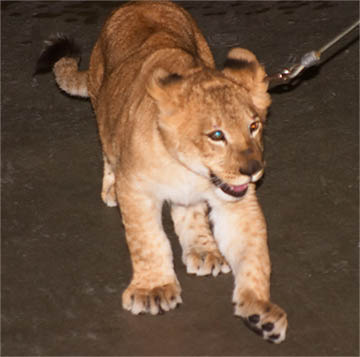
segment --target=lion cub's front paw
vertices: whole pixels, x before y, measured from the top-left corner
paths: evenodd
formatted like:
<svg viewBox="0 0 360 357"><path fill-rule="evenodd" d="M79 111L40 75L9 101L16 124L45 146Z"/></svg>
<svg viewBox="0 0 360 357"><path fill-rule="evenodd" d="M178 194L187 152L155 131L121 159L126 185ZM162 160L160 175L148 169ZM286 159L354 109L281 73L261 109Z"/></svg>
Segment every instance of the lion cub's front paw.
<svg viewBox="0 0 360 357"><path fill-rule="evenodd" d="M227 273L231 271L231 270L224 257L218 251L212 252L200 252L195 250L191 250L191 251L184 255L183 259L185 264L187 268L187 273L194 274L199 276L210 275L216 276L220 273Z"/></svg>
<svg viewBox="0 0 360 357"><path fill-rule="evenodd" d="M287 325L287 317L285 311L275 304L274 304L269 301L246 299L244 298L234 302L235 306L234 314L243 318L246 325L251 329L262 336L264 339L274 343L280 343L285 340Z"/></svg>
<svg viewBox="0 0 360 357"><path fill-rule="evenodd" d="M183 303L180 294L181 290L178 284L174 283L172 284L168 284L150 289L143 288L134 286L130 284L123 294L122 299L123 308L130 311L134 314L149 313L153 315L160 314L171 309L176 308L178 304Z"/></svg>

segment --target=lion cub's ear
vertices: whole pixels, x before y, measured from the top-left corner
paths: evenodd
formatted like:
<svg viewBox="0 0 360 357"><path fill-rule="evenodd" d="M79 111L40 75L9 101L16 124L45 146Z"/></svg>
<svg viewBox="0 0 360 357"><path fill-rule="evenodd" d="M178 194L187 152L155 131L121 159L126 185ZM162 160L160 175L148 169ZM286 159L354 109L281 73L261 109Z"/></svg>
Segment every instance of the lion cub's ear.
<svg viewBox="0 0 360 357"><path fill-rule="evenodd" d="M240 48L234 48L229 51L224 67L223 73L229 78L235 81L248 90L256 107L265 114L267 109L271 102L270 96L267 92L268 86L268 81L265 80L266 74L264 68L258 61L255 55L248 50Z"/></svg>
<svg viewBox="0 0 360 357"><path fill-rule="evenodd" d="M180 86L180 82L182 82L183 77L175 73L171 74L162 68L157 68L153 73L149 79L147 85L147 91L150 96L157 102L160 112L165 115L170 115L175 112L179 104L178 102L177 93Z"/></svg>

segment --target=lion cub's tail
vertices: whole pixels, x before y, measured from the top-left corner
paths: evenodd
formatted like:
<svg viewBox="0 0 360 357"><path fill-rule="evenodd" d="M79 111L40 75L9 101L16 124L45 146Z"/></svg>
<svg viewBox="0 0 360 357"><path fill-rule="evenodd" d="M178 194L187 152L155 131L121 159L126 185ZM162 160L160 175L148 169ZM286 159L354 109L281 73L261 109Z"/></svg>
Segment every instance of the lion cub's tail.
<svg viewBox="0 0 360 357"><path fill-rule="evenodd" d="M41 73L49 72L53 70L57 83L61 89L70 95L84 97L88 97L87 82L87 71L79 71L78 66L80 59L80 50L73 40L62 34L58 34L45 42L45 47L40 56L37 62L34 75Z"/></svg>

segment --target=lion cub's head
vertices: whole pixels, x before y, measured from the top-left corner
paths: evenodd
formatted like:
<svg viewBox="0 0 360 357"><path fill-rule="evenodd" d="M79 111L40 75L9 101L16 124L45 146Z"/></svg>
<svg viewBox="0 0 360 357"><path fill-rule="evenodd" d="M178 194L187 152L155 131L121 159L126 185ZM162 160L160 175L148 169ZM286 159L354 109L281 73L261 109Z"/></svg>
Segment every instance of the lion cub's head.
<svg viewBox="0 0 360 357"><path fill-rule="evenodd" d="M148 92L157 103L159 110L159 129L165 145L172 156L189 169L209 179L219 195L226 199L233 200L241 197L247 192L248 184L257 181L262 176L264 167L263 155L262 132L268 106L271 102L267 90L266 74L263 68L252 53L244 49L236 48L230 51L223 71L217 71L209 69L195 69L183 76L168 73L160 69L155 71L148 85Z"/></svg>

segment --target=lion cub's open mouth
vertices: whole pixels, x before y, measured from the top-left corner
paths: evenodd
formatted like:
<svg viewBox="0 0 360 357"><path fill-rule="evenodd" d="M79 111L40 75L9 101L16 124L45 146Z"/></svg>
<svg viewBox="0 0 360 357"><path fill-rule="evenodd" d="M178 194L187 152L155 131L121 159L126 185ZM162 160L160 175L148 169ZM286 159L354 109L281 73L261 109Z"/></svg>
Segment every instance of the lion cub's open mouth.
<svg viewBox="0 0 360 357"><path fill-rule="evenodd" d="M214 174L212 172L211 174L211 181L215 186L220 188L223 192L231 196L238 198L244 196L247 191L248 187L248 183L240 185L230 185L224 182Z"/></svg>

